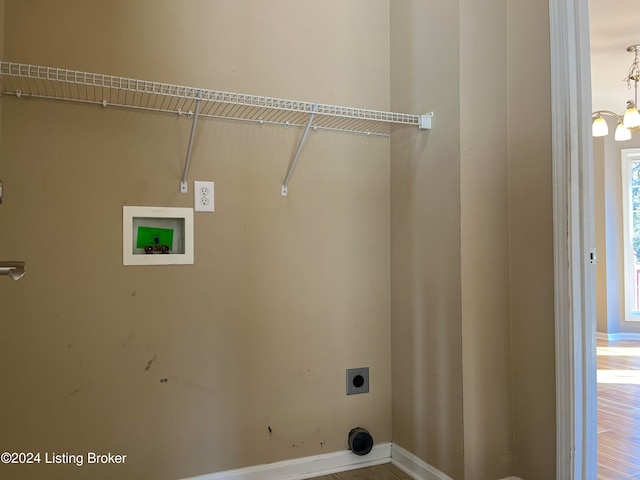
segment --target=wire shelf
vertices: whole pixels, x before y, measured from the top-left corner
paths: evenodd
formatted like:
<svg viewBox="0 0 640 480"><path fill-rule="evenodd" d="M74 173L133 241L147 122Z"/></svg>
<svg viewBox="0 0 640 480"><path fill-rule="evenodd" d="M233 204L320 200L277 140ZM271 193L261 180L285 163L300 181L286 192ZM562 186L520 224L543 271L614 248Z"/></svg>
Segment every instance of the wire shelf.
<svg viewBox="0 0 640 480"><path fill-rule="evenodd" d="M310 114L317 108L312 128L388 136L392 125L410 125L422 128L423 115L416 115L323 104L220 91L65 69L1 61L0 66L0 90L2 94L64 100L145 110L191 115L199 98L201 102L199 115L205 117L304 127Z"/></svg>

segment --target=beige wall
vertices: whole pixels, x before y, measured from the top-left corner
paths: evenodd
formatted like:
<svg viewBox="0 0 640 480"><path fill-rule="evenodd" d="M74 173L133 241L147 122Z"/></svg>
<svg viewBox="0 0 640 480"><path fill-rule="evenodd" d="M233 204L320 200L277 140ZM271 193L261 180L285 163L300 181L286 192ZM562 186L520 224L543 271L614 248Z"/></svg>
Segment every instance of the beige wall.
<svg viewBox="0 0 640 480"><path fill-rule="evenodd" d="M5 4L5 0L0 0L0 27L3 29L0 33L0 60L4 60L4 18ZM2 134L1 136L2 126L2 103L0 100L0 147L1 149ZM2 158L0 155L0 168L2 165Z"/></svg>
<svg viewBox="0 0 640 480"><path fill-rule="evenodd" d="M552 478L555 470L555 410L551 172L551 140L549 122L541 122L530 130L528 117L534 111L542 118L550 118L550 79L548 43L537 40L548 27L548 6L542 2L511 4L496 2L479 8L472 2L432 5L416 2L392 3L392 107L436 110L437 114L427 144L395 133L391 144L392 166L392 318L393 436L395 441L455 478L498 478L514 472L526 479ZM538 77L525 78L524 46L533 57ZM446 408L438 402L442 397L450 399ZM457 56L458 65L447 62Z"/></svg>
<svg viewBox="0 0 640 480"><path fill-rule="evenodd" d="M496 1L481 7L472 2L416 2L391 3L391 108L419 112L435 109L434 126L426 142L411 132L396 132L391 139L391 279L393 414L393 440L454 478L481 479L506 477L514 473L528 480L553 478L555 471L555 401L551 161L550 121L531 122L531 118L550 119L550 86L548 5L542 1L510 3Z"/></svg>
<svg viewBox="0 0 640 480"><path fill-rule="evenodd" d="M511 365L511 332L509 310L509 252L507 162L508 158L507 117L507 42L506 2L502 0L483 2L460 0L460 146L462 339L464 411L465 479L502 479L513 474L514 464Z"/></svg>
<svg viewBox="0 0 640 480"><path fill-rule="evenodd" d="M507 2L508 40L509 183L510 284L511 292L512 350L515 434L516 476L528 480L541 480L555 477L555 425L554 282L553 247L551 109L548 2L544 0L527 0L519 2Z"/></svg>
<svg viewBox="0 0 640 480"><path fill-rule="evenodd" d="M1 26L2 24L3 32L0 36L0 56L4 54L4 16L5 4L5 0L0 0L0 24Z"/></svg>
<svg viewBox="0 0 640 480"><path fill-rule="evenodd" d="M614 137L608 137L603 150L604 156L604 225L596 221L596 232L604 230L606 241L604 251L604 263L606 267L606 283L607 287L606 296L607 330L596 329L600 332L634 331L625 329L633 325L625 321L624 294L624 275L622 227L623 223L621 186L622 182L621 157L621 148L640 147L640 139L636 136L632 141L621 143L615 142ZM596 304L599 313L599 305L603 299L597 288ZM602 272L598 269L596 275L597 284L601 285L599 276ZM613 131L614 126L610 125Z"/></svg>
<svg viewBox="0 0 640 480"><path fill-rule="evenodd" d="M122 267L121 262L122 205L192 206L192 196L177 193L191 123L184 117L61 102L4 97L2 103L3 124L0 174L12 196L0 208L0 258L26 259L29 273L19 282L2 281L0 288L3 324L0 340L0 363L11 366L3 376L2 443L11 451L127 453L126 465L97 467L47 466L4 468L12 478L172 479L346 449L348 429L359 425L369 429L377 442L391 441L390 324L389 139L311 131L289 186L289 198L280 197L280 185L302 130L203 119L199 122L189 178L216 181L216 213L195 215L195 265L164 267ZM231 1L158 2L10 0L6 2L5 60L83 69L211 88L384 109L389 109L389 2ZM345 368L370 366L371 393L357 396L345 396Z"/></svg>
<svg viewBox="0 0 640 480"><path fill-rule="evenodd" d="M599 254L596 269L596 328L597 332L607 333L610 329L609 321L611 320L608 315L607 262L607 255L605 254L607 245L607 231L605 227L606 216L605 209L605 137L598 137L593 139L594 190L594 202L596 247Z"/></svg>
<svg viewBox="0 0 640 480"><path fill-rule="evenodd" d="M435 112L433 129L427 134L403 129L391 135L391 259L393 418L393 441L456 479L464 479L463 435L460 249L460 95L458 81L460 71L459 48L459 2L419 1L391 2L391 87L392 109L417 113Z"/></svg>
<svg viewBox="0 0 640 480"><path fill-rule="evenodd" d="M391 143L391 179L393 440L455 478L501 478L516 472L524 479L552 478L555 470L555 409L551 179L551 139L548 121L536 124L531 137L519 116L537 111L541 118L550 118L548 43L533 41L540 33L526 24L529 17L540 31L548 31L548 6L541 2L510 5L498 1L481 8L470 2L425 5L423 1L392 4L391 72L393 108L435 109L434 128L425 144L405 132L395 133ZM526 43L540 73L534 85L520 73L525 70L521 53Z"/></svg>

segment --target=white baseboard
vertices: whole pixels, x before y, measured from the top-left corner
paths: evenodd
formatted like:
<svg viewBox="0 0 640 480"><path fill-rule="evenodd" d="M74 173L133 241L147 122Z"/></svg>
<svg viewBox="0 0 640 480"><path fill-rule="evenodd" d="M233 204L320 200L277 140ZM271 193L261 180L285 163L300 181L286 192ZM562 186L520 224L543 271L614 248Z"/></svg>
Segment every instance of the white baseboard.
<svg viewBox="0 0 640 480"><path fill-rule="evenodd" d="M627 333L623 332L613 333L606 333L596 332L596 338L602 340L614 341L619 340L640 340L640 333Z"/></svg>
<svg viewBox="0 0 640 480"><path fill-rule="evenodd" d="M388 463L392 463L416 480L454 480L408 451L397 445L390 443L383 443L374 446L371 452L365 456L359 456L354 454L349 450L249 467L201 475L182 479L183 480L301 480L334 473ZM501 480L522 480L516 477L509 477Z"/></svg>
<svg viewBox="0 0 640 480"><path fill-rule="evenodd" d="M393 444L391 450L391 462L406 473L410 475L417 480L452 480L451 478L439 470L425 462L414 454L395 444Z"/></svg>
<svg viewBox="0 0 640 480"><path fill-rule="evenodd" d="M344 471L387 463L391 460L391 443L376 444L370 453L365 456L357 456L349 450L291 460L208 474L187 478L181 480L274 480L278 479L299 480Z"/></svg>

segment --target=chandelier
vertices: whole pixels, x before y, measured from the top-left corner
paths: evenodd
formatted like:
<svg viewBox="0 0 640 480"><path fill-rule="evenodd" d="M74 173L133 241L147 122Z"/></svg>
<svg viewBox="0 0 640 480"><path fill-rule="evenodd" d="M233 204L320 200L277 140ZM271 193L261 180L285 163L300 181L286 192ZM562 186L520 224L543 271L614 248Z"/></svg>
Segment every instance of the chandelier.
<svg viewBox="0 0 640 480"><path fill-rule="evenodd" d="M639 58L640 44L628 46L627 51L634 54L634 60L630 67L627 76L622 80L626 81L628 89L631 89L633 83L634 95L634 100L627 101L627 106L623 117L611 111L605 110L600 110L592 113L593 122L592 125L592 135L595 137L607 136L608 132L608 127L603 115L613 116L618 121L615 133L615 141L621 141L630 140L632 137L632 131L640 131L640 114L637 107L638 83L640 80L640 63Z"/></svg>

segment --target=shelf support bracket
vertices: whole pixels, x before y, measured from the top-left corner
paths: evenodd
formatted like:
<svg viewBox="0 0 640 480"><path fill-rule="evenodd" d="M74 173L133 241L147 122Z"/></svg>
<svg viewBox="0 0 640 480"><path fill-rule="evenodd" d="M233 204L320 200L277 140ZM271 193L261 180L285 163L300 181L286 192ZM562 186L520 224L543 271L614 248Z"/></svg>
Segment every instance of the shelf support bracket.
<svg viewBox="0 0 640 480"><path fill-rule="evenodd" d="M189 169L192 149L196 128L202 97L202 93L201 89L198 93L198 97L196 101L195 115L193 116L193 120L190 135L188 146L187 153L183 175L180 184L180 193L188 193L187 177Z"/></svg>
<svg viewBox="0 0 640 480"><path fill-rule="evenodd" d="M420 130L430 130L432 127L432 118L434 113L432 112L431 112L424 115L420 115L419 120L419 125L418 125Z"/></svg>
<svg viewBox="0 0 640 480"><path fill-rule="evenodd" d="M303 134L301 138L293 158L289 166L289 168L282 186L281 194L285 198L288 194L288 184L294 169L303 145L305 141L313 120L318 110L318 104L314 104L308 120Z"/></svg>

